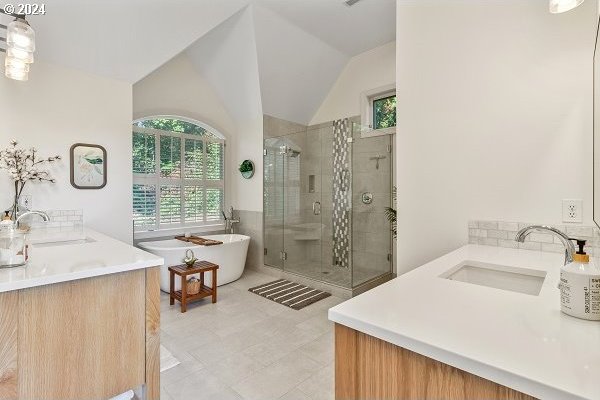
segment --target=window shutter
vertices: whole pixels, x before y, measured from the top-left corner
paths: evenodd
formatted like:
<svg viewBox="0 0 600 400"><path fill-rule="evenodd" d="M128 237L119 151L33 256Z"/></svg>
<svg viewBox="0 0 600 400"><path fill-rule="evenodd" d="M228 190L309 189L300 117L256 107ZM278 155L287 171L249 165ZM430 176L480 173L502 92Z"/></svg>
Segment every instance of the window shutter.
<svg viewBox="0 0 600 400"><path fill-rule="evenodd" d="M137 132L133 132L133 173L144 174L154 174L156 169L156 150L155 135L146 133Z"/></svg>
<svg viewBox="0 0 600 400"><path fill-rule="evenodd" d="M160 187L160 225L168 225L181 223L181 187L179 186L164 185Z"/></svg>
<svg viewBox="0 0 600 400"><path fill-rule="evenodd" d="M151 185L133 184L133 208L134 230L137 231L147 231L156 229L156 186Z"/></svg>
<svg viewBox="0 0 600 400"><path fill-rule="evenodd" d="M223 180L224 164L224 148L223 143L209 142L206 147L207 147L206 156L206 180Z"/></svg>
<svg viewBox="0 0 600 400"><path fill-rule="evenodd" d="M203 151L204 143L202 140L190 139L186 139L184 153L185 151L185 156L184 177L187 179L203 179L203 166L204 156Z"/></svg>
<svg viewBox="0 0 600 400"><path fill-rule="evenodd" d="M223 204L223 189L219 188L210 188L206 190L206 221L219 221L222 217L221 211L224 209Z"/></svg>
<svg viewBox="0 0 600 400"><path fill-rule="evenodd" d="M217 223L222 220L221 212L224 206L224 170L225 144L221 137L202 127L180 120L165 118L158 118L137 122L133 125L133 167L134 227L136 232L187 227L193 227Z"/></svg>
<svg viewBox="0 0 600 400"><path fill-rule="evenodd" d="M181 138L170 136L166 136L160 135L160 173L162 178L181 178Z"/></svg>
<svg viewBox="0 0 600 400"><path fill-rule="evenodd" d="M184 202L185 222L188 223L195 223L193 222L202 223L204 220L204 203L203 199L204 195L202 186L190 185L186 185L184 191Z"/></svg>

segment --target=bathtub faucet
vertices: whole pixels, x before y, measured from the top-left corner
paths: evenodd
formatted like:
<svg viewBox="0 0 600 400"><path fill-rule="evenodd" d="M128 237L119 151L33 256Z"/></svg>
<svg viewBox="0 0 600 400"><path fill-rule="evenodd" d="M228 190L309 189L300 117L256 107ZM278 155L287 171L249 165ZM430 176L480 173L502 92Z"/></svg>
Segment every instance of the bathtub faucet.
<svg viewBox="0 0 600 400"><path fill-rule="evenodd" d="M240 223L239 217L238 219L234 219L234 209L232 205L229 210L229 218L226 214L225 211L221 211L225 221L225 230L227 233L234 234L234 224Z"/></svg>

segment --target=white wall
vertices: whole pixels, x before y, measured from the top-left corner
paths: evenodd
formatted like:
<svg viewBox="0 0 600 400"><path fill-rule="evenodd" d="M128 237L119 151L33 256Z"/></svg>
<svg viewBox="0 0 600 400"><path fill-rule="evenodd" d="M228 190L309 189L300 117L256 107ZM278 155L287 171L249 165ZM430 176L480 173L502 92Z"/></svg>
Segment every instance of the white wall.
<svg viewBox="0 0 600 400"><path fill-rule="evenodd" d="M254 24L251 8L247 7L201 38L187 49L186 53L197 72L211 85L218 99L235 123L235 132L228 144L230 157L228 163L232 185L229 198L229 204L240 210L262 211L262 108ZM249 159L255 162L256 168L255 176L249 180L243 179L237 169L244 159Z"/></svg>
<svg viewBox="0 0 600 400"><path fill-rule="evenodd" d="M561 200L565 198L583 198L584 223L592 224L592 64L596 9L594 2L588 2L572 12L556 15L548 13L546 0L526 1L513 0L504 2L475 2L397 3L397 81L398 99L397 170L399 215L398 268L401 274L467 242L467 220L478 219L554 223L561 223Z"/></svg>
<svg viewBox="0 0 600 400"><path fill-rule="evenodd" d="M253 6L261 89L261 95L264 114L302 124L307 125L323 100L331 89L350 57L310 33L300 28L273 11L259 6Z"/></svg>
<svg viewBox="0 0 600 400"><path fill-rule="evenodd" d="M237 129L234 121L229 115L209 83L197 72L186 54L182 53L171 60L133 86L133 119L159 115L172 115L190 118L206 123L214 128L226 137L226 148L225 152L226 164L226 203L231 202L231 196L233 172L235 165L231 160L233 146L232 141Z"/></svg>
<svg viewBox="0 0 600 400"><path fill-rule="evenodd" d="M138 119L144 117L158 115L177 115L199 120L215 128L228 138L235 132L235 124L210 85L201 75L197 73L186 54L182 53L174 58L146 77L133 85L133 118Z"/></svg>
<svg viewBox="0 0 600 400"><path fill-rule="evenodd" d="M361 114L360 103L360 94L366 91L395 83L396 79L396 48L395 41L357 55L351 59L341 73L336 82L311 120L310 125L326 122L337 119Z"/></svg>
<svg viewBox="0 0 600 400"><path fill-rule="evenodd" d="M32 195L33 209L83 209L85 222L89 226L118 239L128 242L132 241L131 166L131 84L104 78L74 70L36 61L31 68L28 82L17 82L0 76L0 147L5 148L13 137L25 147L36 147L42 156L61 155L64 159L59 163L53 164L52 173L57 180L57 184L29 183L24 192ZM69 150L71 145L79 142L103 145L107 149L108 182L106 188L99 190L77 190L70 185ZM12 185L4 172L0 169L0 209L8 208L12 203Z"/></svg>
<svg viewBox="0 0 600 400"><path fill-rule="evenodd" d="M194 67L187 53L182 53L133 86L133 113L134 119L155 115L175 115L191 118L205 123L215 128L226 137L226 207L232 205L237 209L256 211L262 211L262 174L259 170L251 180L243 180L238 171L239 164L246 158L252 158L258 168L262 168L262 115L259 121L251 120L239 121L231 117L222 100L205 77ZM253 189L252 195L242 185L255 185L261 187ZM248 135L248 132L254 132L260 135L259 140L254 135ZM237 132L242 132L241 137Z"/></svg>

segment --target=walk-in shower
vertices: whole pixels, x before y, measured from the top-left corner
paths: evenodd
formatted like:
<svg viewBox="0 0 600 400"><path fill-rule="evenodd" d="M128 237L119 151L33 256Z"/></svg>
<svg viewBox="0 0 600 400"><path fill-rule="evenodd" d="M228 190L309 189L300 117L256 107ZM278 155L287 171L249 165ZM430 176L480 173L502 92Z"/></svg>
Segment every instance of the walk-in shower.
<svg viewBox="0 0 600 400"><path fill-rule="evenodd" d="M388 135L366 138L362 138L357 118L339 120L308 127L265 116L264 159L264 264L295 274L350 289L390 276L392 271L392 239L390 225L385 216L385 209L392 205L392 136Z"/></svg>

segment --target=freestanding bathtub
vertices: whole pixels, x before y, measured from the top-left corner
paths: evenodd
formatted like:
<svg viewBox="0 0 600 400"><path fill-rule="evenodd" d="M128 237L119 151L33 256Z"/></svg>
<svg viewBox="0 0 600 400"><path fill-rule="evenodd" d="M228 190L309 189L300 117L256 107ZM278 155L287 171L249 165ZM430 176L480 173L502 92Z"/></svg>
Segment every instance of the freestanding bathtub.
<svg viewBox="0 0 600 400"><path fill-rule="evenodd" d="M219 265L217 273L217 285L220 286L234 281L240 278L243 272L250 240L249 236L234 234L201 236L207 239L222 241L223 245L205 246L196 245L175 239L143 242L138 243L139 247L164 259L165 263L161 270L160 286L162 291L169 292L169 272L167 267L182 264L187 249L191 249L197 259L210 262ZM205 273L205 284L209 287L212 283L212 278L210 273ZM180 278L175 280L175 290L181 290Z"/></svg>

